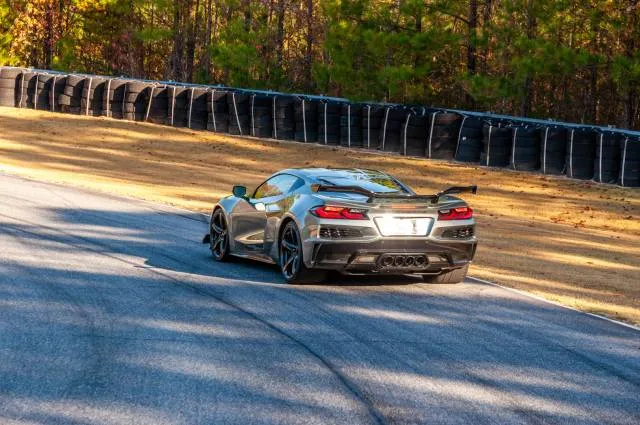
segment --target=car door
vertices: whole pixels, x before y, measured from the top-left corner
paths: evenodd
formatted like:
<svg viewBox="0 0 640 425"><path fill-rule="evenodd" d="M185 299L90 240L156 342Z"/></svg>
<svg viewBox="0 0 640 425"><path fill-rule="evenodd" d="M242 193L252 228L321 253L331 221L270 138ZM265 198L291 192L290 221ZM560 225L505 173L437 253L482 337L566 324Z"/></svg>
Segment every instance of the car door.
<svg viewBox="0 0 640 425"><path fill-rule="evenodd" d="M239 254L263 256L273 243L273 232L266 232L268 222L272 222L283 214L283 210L287 203L284 200L293 188L301 180L290 174L280 174L270 178L259 186L250 197L237 205L231 216L235 250Z"/></svg>

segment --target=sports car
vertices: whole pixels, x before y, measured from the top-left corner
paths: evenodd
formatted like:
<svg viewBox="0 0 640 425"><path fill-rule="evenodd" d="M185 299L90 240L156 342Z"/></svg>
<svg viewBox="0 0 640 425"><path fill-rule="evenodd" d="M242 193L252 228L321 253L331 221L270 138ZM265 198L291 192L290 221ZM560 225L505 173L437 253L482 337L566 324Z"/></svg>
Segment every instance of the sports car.
<svg viewBox="0 0 640 425"><path fill-rule="evenodd" d="M396 178L384 172L361 169L302 168L283 170L272 175L249 194L245 186L234 186L232 195L222 199L214 206L210 219L210 231L203 239L203 244L208 244L215 261L226 261L234 257L242 257L277 264L286 282L295 284L318 283L324 280L328 271L333 270L346 274L417 274L432 283L455 283L463 281L476 250L475 222L472 209L461 199L452 195L467 192L476 193L477 186L455 186L433 195L418 195Z"/></svg>

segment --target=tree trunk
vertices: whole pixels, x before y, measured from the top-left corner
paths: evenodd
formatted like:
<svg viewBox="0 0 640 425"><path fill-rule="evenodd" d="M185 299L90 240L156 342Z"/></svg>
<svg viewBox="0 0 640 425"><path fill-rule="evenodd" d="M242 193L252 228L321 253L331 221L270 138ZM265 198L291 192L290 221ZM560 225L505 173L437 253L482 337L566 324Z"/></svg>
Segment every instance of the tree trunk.
<svg viewBox="0 0 640 425"><path fill-rule="evenodd" d="M188 6L184 16L188 16L187 22L188 34L187 38L185 75L188 82L193 82L195 54L197 37L197 32L200 25L200 14L199 12L200 0L196 0L195 6L195 10L192 9L193 3L188 1ZM192 14L196 15L192 18Z"/></svg>
<svg viewBox="0 0 640 425"><path fill-rule="evenodd" d="M531 109L531 105L533 94L533 84L531 75L526 75L523 87L523 94L520 107L520 115L524 117L529 116ZM536 0L528 0L527 5L527 38L531 40L535 38L537 25L535 13L533 7L533 2Z"/></svg>
<svg viewBox="0 0 640 425"><path fill-rule="evenodd" d="M467 53L467 70L468 76L474 76L476 73L476 52L475 41L477 29L478 7L477 0L470 0L469 5L468 28ZM476 106L473 98L468 92L466 95L466 103L472 110Z"/></svg>
<svg viewBox="0 0 640 425"><path fill-rule="evenodd" d="M276 62L279 72L281 72L283 68L284 44L284 29L285 7L285 0L278 0L277 21L276 48Z"/></svg>
<svg viewBox="0 0 640 425"><path fill-rule="evenodd" d="M46 4L45 16L46 26L46 36L44 46L44 60L42 66L45 69L50 69L52 61L53 55L54 38L53 1L51 1Z"/></svg>
<svg viewBox="0 0 640 425"><path fill-rule="evenodd" d="M487 31L489 23L491 19L492 9L492 0L485 0L484 4L483 13L483 21L482 26L483 24L484 31ZM483 50L481 54L481 72L486 75L487 72L487 64L489 53L489 48L488 44Z"/></svg>
<svg viewBox="0 0 640 425"><path fill-rule="evenodd" d="M206 25L205 36L201 67L203 72L203 77L205 78L205 82L209 83L211 80L211 54L210 50L211 46L212 31L213 21L212 4L212 0L207 0L206 7L207 20Z"/></svg>
<svg viewBox="0 0 640 425"><path fill-rule="evenodd" d="M305 59L305 63L306 85L308 91L311 92L313 89L313 72L312 74L313 50L314 37L313 30L313 8L314 4L313 0L307 0L307 40Z"/></svg>
<svg viewBox="0 0 640 425"><path fill-rule="evenodd" d="M181 81L183 73L182 56L183 49L182 24L182 16L184 4L184 0L176 0L174 3L174 14L172 27L173 35L173 47L170 60L171 70L171 79L177 81Z"/></svg>

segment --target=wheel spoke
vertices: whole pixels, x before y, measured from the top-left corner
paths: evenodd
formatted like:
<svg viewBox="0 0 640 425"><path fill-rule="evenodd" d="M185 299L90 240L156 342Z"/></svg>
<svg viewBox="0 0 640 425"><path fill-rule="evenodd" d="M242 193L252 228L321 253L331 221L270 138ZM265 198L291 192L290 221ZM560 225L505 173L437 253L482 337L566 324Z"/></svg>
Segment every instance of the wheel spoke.
<svg viewBox="0 0 640 425"><path fill-rule="evenodd" d="M286 261L283 267L283 268L285 271L289 269L290 266L293 262L297 256L298 255L291 255Z"/></svg>
<svg viewBox="0 0 640 425"><path fill-rule="evenodd" d="M213 231L219 234L223 233L224 231L224 229L223 228L219 226L214 223L213 222L211 226Z"/></svg>
<svg viewBox="0 0 640 425"><path fill-rule="evenodd" d="M297 248L297 246L283 239L281 243L282 247L283 247L289 251L295 251Z"/></svg>

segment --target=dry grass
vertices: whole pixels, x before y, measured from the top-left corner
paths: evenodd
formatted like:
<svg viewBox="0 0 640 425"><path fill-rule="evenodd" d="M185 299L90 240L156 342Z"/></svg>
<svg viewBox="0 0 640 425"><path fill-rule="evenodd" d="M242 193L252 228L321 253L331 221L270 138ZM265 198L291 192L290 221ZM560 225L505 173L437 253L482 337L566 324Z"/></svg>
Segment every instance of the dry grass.
<svg viewBox="0 0 640 425"><path fill-rule="evenodd" d="M50 181L60 182L167 203L194 210L208 211L215 200L228 193L233 184L257 185L269 174L282 168L304 166L362 167L385 170L397 176L422 193L430 193L451 184L479 184L479 195L468 198L478 214L480 244L472 275L523 290L581 309L640 324L640 190L602 185L561 178L394 156L384 156L369 152L287 142L250 140L146 124L0 107L0 170Z"/></svg>

